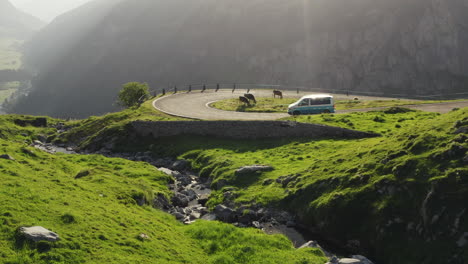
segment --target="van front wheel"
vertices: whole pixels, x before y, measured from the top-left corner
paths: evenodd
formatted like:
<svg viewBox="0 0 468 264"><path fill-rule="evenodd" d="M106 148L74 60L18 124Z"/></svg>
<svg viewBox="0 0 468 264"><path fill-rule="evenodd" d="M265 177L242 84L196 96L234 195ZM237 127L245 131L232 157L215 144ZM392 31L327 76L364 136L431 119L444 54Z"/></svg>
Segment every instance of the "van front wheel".
<svg viewBox="0 0 468 264"><path fill-rule="evenodd" d="M294 111L293 114L295 116L297 116L301 114L300 111Z"/></svg>
<svg viewBox="0 0 468 264"><path fill-rule="evenodd" d="M330 110L327 109L323 111L324 114L328 114L331 113Z"/></svg>

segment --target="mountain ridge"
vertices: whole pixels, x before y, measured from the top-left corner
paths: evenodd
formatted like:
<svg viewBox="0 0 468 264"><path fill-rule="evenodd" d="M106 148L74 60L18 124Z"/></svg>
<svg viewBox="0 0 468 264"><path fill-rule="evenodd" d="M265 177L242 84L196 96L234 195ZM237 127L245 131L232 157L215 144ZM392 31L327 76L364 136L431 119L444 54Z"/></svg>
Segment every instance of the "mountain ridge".
<svg viewBox="0 0 468 264"><path fill-rule="evenodd" d="M16 8L12 3L7 0L0 0L0 37L11 37L19 39L26 39L32 35L36 31L46 24L39 19Z"/></svg>
<svg viewBox="0 0 468 264"><path fill-rule="evenodd" d="M397 1L392 2L363 0L344 3L337 1L318 1L314 2L266 0L229 2L209 0L190 2L179 1L173 2L140 0L136 1L122 1L111 7L107 6L105 15L93 26L79 32L81 38L69 44L65 53L55 57L55 63L39 67L39 74L33 84L34 89L27 98L22 99L12 111L20 113L40 112L44 114L82 117L117 110L113 103L121 84L130 81L144 81L155 87L164 87L169 84L210 83L224 82L275 83L323 88L329 90L343 90L424 96L466 92L468 57L464 43L468 43L468 31L463 30L468 21L463 14L468 8L465 0ZM42 60L26 55L32 65L41 65ZM41 45L40 37L30 43L31 47ZM74 98L64 104L64 98ZM47 101L47 107L37 101ZM82 100L87 102L86 109L82 105ZM46 47L44 54L50 54Z"/></svg>

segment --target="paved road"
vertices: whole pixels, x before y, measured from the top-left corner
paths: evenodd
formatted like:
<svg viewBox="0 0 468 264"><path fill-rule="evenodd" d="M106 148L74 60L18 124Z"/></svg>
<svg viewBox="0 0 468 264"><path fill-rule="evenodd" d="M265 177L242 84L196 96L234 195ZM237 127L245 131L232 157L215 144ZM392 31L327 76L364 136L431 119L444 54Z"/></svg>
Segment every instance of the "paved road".
<svg viewBox="0 0 468 264"><path fill-rule="evenodd" d="M208 107L210 103L221 100L236 98L244 94L245 90L240 90L233 93L231 90L221 90L216 93L213 91L206 91L204 94L199 91L194 91L190 93L182 92L177 94L169 95L157 99L153 102L153 106L160 111L176 116L204 120L274 120L290 116L286 113L256 113L225 111ZM445 113L456 107L468 107L468 100L461 102L454 102L438 104L418 105L410 105L405 107L426 111ZM366 100L391 99L389 98L375 97L333 94L336 100L344 100L357 97L361 100ZM272 92L268 90L252 90L251 93L258 97L265 97L272 96ZM298 94L294 91L286 91L283 96L297 98L307 94L311 94L311 92L302 92ZM378 110L384 108L368 108L366 109L343 110L336 112L341 113L363 111Z"/></svg>

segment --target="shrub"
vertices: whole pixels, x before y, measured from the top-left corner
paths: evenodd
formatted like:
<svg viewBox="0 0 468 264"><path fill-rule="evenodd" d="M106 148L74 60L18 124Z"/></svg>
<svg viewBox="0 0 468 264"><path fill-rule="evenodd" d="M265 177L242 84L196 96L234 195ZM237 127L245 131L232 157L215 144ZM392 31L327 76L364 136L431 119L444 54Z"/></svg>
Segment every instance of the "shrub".
<svg viewBox="0 0 468 264"><path fill-rule="evenodd" d="M127 107L131 107L139 105L142 101L143 100L148 99L150 95L149 92L149 87L147 83L130 82L123 85L123 87L118 96L119 101L118 103L123 106L129 108Z"/></svg>
<svg viewBox="0 0 468 264"><path fill-rule="evenodd" d="M379 116L375 116L373 120L374 122L378 122L382 123L386 121L385 120L384 118Z"/></svg>
<svg viewBox="0 0 468 264"><path fill-rule="evenodd" d="M68 224L75 223L76 221L75 217L72 214L66 213L61 216L61 218L62 222Z"/></svg>

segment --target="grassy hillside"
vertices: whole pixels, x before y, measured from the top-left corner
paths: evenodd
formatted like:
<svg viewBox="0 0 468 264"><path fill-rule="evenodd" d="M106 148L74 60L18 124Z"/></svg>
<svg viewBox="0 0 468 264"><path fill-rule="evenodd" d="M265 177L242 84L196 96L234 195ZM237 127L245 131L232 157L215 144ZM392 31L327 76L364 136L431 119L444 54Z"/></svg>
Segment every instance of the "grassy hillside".
<svg viewBox="0 0 468 264"><path fill-rule="evenodd" d="M0 154L9 154L14 160L0 159L0 176L2 184L0 188L0 263L7 263L157 263L238 263L238 259L245 263L321 263L325 262L321 252L312 249L298 250L294 249L291 242L282 236L269 236L256 229L240 229L223 223L202 221L190 226L183 226L171 216L149 206L156 194L171 195L166 186L170 178L144 162L133 162L122 159L111 159L96 155L82 155L48 154L27 145L39 135L52 135L57 132L52 128L20 127L14 124L14 119L29 119L21 116L0 116ZM15 234L20 226L43 226L59 234L61 238L60 242L52 243L46 242L28 243ZM136 200L146 200L146 205L138 206ZM139 234L146 234L149 239L141 239ZM49 119L49 123L54 124L60 121ZM76 177L80 173L87 176Z"/></svg>
<svg viewBox="0 0 468 264"><path fill-rule="evenodd" d="M225 197L232 197L234 204L246 206L258 203L279 206L296 213L309 228L347 247L353 251L366 254L380 263L442 263L450 256L454 256L454 263L461 263L468 258L467 248L458 246L468 226L463 203L468 199L468 176L466 151L468 147L466 132L468 109L455 110L445 115L394 108L387 111L338 115L300 116L297 121L319 123L381 133L383 137L357 140L295 139L244 141L183 137L146 142L142 139L121 141L118 148L124 148L126 143L129 148L156 146L150 149L160 154L178 155L191 161L194 168L198 169L203 177L211 177L213 181L212 187L216 189L221 180L228 186L213 193L208 205L212 207L217 204L226 202ZM274 167L274 171L236 177L235 170L240 167L253 164L267 164ZM225 196L227 190L235 194Z"/></svg>
<svg viewBox="0 0 468 264"><path fill-rule="evenodd" d="M126 126L131 122L136 120L157 121L183 120L184 119L171 116L154 110L152 104L153 100L149 100L137 108L132 108L126 109L120 112L111 113L103 116L95 116L82 120L67 122L67 124L71 129L60 135L55 141L57 143L61 143L74 144L81 148L91 147L94 148L99 148L105 143L109 143L125 135L126 131Z"/></svg>
<svg viewBox="0 0 468 264"><path fill-rule="evenodd" d="M397 108L373 112L330 115L300 116L297 121L325 124L381 133L382 137L356 140L299 139L242 141L195 137L180 137L157 140L133 137L127 125L132 120L174 120L174 118L155 112L148 101L141 108L65 123L73 128L58 136L54 130L29 132L25 138L8 123L2 131L3 139L14 137L18 145L3 146L7 152L22 156L23 141L33 139L35 134L44 134L59 142L81 143L81 147L89 149L112 148L122 150L152 151L161 156L171 155L190 160L194 168L200 171L201 177L211 177L214 191L207 204L211 207L231 201L237 206L249 206L259 204L280 207L295 213L308 228L354 252L364 254L377 262L387 264L442 263L451 257L453 263L463 263L468 257L463 230L468 228L465 202L468 198L467 142L468 109L458 109L443 115ZM157 219L164 218L164 230L175 230L177 238L160 240L156 251L169 249L169 243L183 239L187 246L194 260L206 258L215 263L235 263L240 259L247 258L253 263L270 263L267 257L270 243L277 245L270 250L284 249L273 259L291 264L287 259L298 260L315 252L294 251L284 237L275 237L276 243L254 230L236 229L228 225L201 222L193 226L183 227L164 214L147 206L135 206L134 197L151 197L156 193L168 194L164 184L167 178L145 164L96 156L52 155L39 153L39 157L30 157L17 163L24 167L43 168L45 180L35 186L55 186L46 191L70 191L63 196L72 201L76 190L80 199L96 210L96 201L104 200L100 211L84 214L80 205L74 208L62 207L63 199L52 199L56 193L46 197L47 208L53 209L53 216L47 211L27 217L12 209L5 215L21 215L20 219L34 219L23 224L31 225L36 218L46 222L35 221L63 234L79 232L62 226L61 216L70 213L80 226L91 213L90 226L99 226L91 238L100 240L100 235L113 238L99 242L99 256L105 256L108 249L101 244L111 243L114 250L122 245L124 239L115 233L124 219L139 217L143 211L157 228L150 228L135 221L130 233L133 239L141 232L155 237L160 224ZM10 178L21 186L8 189L7 197L19 194L12 192L25 186L40 193L38 188L18 180L33 177L37 182L41 177L22 167L3 171L18 174ZM239 167L253 164L267 164L274 167L274 171L238 176L234 172ZM10 245L15 239L10 236L21 223L17 219L5 232L4 245ZM86 237L74 235L80 244L92 243L94 251L97 246ZM252 255L250 249L241 250L237 241L251 241ZM90 176L77 180L73 177L82 170L90 170ZM134 253L148 249L140 243L129 250ZM9 250L29 253L37 251L10 246ZM102 215L111 219L102 227L99 219ZM184 253L170 251L178 256L177 261L184 261ZM138 257L131 255L140 261L146 256L139 253ZM315 263L317 257L310 255L310 263ZM111 211L112 216L107 216L108 208L119 208ZM220 181L226 186L218 189ZM233 195L223 195L228 190ZM130 261L122 257L121 262Z"/></svg>
<svg viewBox="0 0 468 264"><path fill-rule="evenodd" d="M17 48L22 42L14 39L8 38L4 38L0 37L0 70L9 69L19 69L21 65L21 54L17 49Z"/></svg>

